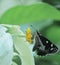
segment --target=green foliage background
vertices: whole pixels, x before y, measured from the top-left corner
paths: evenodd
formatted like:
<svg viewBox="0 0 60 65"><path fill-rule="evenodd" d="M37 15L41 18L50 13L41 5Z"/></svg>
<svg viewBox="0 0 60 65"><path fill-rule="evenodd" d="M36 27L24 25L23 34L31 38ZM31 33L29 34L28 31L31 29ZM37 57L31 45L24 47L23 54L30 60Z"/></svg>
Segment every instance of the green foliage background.
<svg viewBox="0 0 60 65"><path fill-rule="evenodd" d="M21 29L24 30L32 24L34 27L35 25L35 29L36 27L39 31L40 30L41 33L53 42L55 43L53 44L56 44L58 46L59 50L60 50L59 46L60 48L60 25L55 24L55 22L60 23L60 10L59 10L50 4L45 3L41 2L42 3L37 3L30 5L18 5L13 7L9 9L4 13L0 19L0 24L6 24L19 25L23 28ZM43 57L39 57L39 56L34 57L35 59L35 64L38 65L49 65L47 64L52 65L60 65L60 52L56 54ZM53 0L52 4L54 1L55 0ZM34 29L31 30L34 31Z"/></svg>

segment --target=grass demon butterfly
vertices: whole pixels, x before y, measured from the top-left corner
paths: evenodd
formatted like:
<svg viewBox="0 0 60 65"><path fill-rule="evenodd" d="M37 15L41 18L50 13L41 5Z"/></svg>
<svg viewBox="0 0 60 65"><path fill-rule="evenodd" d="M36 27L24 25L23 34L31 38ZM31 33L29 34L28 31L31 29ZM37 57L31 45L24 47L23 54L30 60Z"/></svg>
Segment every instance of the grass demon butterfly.
<svg viewBox="0 0 60 65"><path fill-rule="evenodd" d="M33 48L34 49L32 50L37 52L37 55L44 56L48 54L56 53L58 49L56 45L55 45L49 40L43 36L37 31L36 32L34 38L35 44Z"/></svg>

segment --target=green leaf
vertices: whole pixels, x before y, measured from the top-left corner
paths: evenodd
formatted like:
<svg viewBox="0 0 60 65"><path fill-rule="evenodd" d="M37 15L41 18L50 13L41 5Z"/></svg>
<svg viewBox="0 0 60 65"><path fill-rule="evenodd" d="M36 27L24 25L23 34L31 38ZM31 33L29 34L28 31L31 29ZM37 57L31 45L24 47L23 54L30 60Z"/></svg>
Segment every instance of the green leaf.
<svg viewBox="0 0 60 65"><path fill-rule="evenodd" d="M38 3L31 5L20 5L12 8L5 12L5 13L1 18L0 23L5 24L18 24L18 25L27 23L32 22L43 20L48 19L60 20L60 11L59 11L53 7L45 3L44 3L40 2L42 3Z"/></svg>
<svg viewBox="0 0 60 65"><path fill-rule="evenodd" d="M54 25L52 25L48 27L43 29L42 32L46 37L55 43L59 43L60 41L60 26Z"/></svg>
<svg viewBox="0 0 60 65"><path fill-rule="evenodd" d="M13 58L13 63L14 61L17 65L21 65L21 60L19 56L17 55L16 54Z"/></svg>
<svg viewBox="0 0 60 65"><path fill-rule="evenodd" d="M60 60L59 62L60 58L60 54L55 54L51 55L48 55L43 57L37 56L39 57L35 57L35 64L38 65L49 65L47 64L52 65L60 65Z"/></svg>

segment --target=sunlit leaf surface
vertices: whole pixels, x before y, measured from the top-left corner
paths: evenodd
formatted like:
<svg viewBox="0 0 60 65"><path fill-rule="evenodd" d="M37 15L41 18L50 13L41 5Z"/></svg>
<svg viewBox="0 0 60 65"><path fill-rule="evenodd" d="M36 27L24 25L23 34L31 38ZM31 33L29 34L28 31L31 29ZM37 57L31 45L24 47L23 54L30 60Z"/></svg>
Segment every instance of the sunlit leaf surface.
<svg viewBox="0 0 60 65"><path fill-rule="evenodd" d="M58 10L51 6L47 4L43 3L36 3L38 4L26 5L20 5L12 8L5 12L5 13L1 18L0 23L11 24L18 24L18 25L22 24L26 23L25 24L29 22L39 21L42 20L49 19L60 20L60 12Z"/></svg>

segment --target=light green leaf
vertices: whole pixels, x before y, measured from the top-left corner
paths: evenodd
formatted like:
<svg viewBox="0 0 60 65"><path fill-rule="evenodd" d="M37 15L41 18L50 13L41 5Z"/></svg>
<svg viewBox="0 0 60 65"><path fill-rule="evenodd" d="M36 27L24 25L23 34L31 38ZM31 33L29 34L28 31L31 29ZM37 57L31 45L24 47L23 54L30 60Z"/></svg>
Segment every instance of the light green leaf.
<svg viewBox="0 0 60 65"><path fill-rule="evenodd" d="M38 1L36 0L0 0L0 17L10 8L11 8L17 5L29 5L34 3Z"/></svg>
<svg viewBox="0 0 60 65"><path fill-rule="evenodd" d="M1 18L0 23L7 24L18 24L18 25L27 23L32 22L43 20L48 19L60 20L60 11L59 11L53 7L45 3L41 3L43 2L39 3L38 3L30 5L19 5L10 9L7 11L5 13Z"/></svg>

